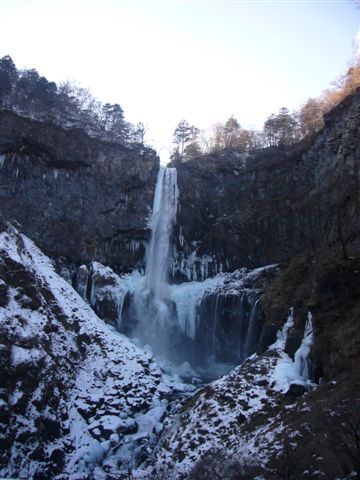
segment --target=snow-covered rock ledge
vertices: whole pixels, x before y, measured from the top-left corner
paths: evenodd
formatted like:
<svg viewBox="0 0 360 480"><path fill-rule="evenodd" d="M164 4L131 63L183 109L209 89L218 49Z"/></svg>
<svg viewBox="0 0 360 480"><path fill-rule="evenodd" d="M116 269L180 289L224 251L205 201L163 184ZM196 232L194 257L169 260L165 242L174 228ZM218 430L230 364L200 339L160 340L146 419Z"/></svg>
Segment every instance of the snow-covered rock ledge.
<svg viewBox="0 0 360 480"><path fill-rule="evenodd" d="M65 479L106 478L105 472L110 472L120 478L146 459L154 440L154 433L160 430L168 400L174 389L150 354L139 350L124 337L100 320L69 284L55 273L51 262L31 241L11 226L0 221L0 362L1 373L0 386L0 476L23 479Z"/></svg>

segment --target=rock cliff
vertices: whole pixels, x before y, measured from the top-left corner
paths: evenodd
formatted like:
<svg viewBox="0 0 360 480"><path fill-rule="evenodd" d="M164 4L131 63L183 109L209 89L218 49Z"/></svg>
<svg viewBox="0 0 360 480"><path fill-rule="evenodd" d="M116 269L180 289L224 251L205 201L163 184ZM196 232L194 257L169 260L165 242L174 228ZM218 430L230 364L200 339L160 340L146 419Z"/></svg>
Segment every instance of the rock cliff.
<svg viewBox="0 0 360 480"><path fill-rule="evenodd" d="M0 210L5 217L21 224L22 231L35 241L51 257L64 257L72 263L79 264L97 260L112 266L115 270L126 271L142 264L146 244L149 234L147 221L151 208L159 161L154 151L139 144L127 146L102 142L90 138L82 130L65 130L57 126L24 118L10 111L1 111L0 116Z"/></svg>
<svg viewBox="0 0 360 480"><path fill-rule="evenodd" d="M360 91L349 97L326 117L325 128L316 137L293 146L272 148L245 154L234 151L225 151L177 165L179 194L179 211L174 234L173 275L174 281L202 279L222 271L231 271L243 267L253 268L287 260L303 251L339 242L343 248L357 236L360 224L359 211L359 147ZM64 257L77 265L95 260L110 266L117 272L125 272L142 265L146 242L149 236L147 221L152 205L158 159L153 151L140 145L126 146L103 143L90 138L81 131L69 130L23 118L11 112L3 111L0 115L0 209L5 217L20 222L23 230L48 254L55 257Z"/></svg>
<svg viewBox="0 0 360 480"><path fill-rule="evenodd" d="M252 268L286 260L305 250L340 242L343 248L358 235L360 223L359 206L359 172L360 90L354 96L349 97L326 117L324 130L314 138L293 146L272 148L248 154L242 154L236 151L225 151L177 165L180 209L177 228L174 238L176 247L174 264L175 278L201 278L221 270L232 270L244 266Z"/></svg>

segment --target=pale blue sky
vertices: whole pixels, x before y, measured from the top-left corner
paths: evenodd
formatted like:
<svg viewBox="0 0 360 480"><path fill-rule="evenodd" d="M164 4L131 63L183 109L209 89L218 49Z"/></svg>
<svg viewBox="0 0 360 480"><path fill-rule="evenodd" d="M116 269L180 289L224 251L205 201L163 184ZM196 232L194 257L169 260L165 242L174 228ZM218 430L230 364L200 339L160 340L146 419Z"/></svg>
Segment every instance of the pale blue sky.
<svg viewBox="0 0 360 480"><path fill-rule="evenodd" d="M0 56L10 53L18 68L34 67L49 79L59 82L68 79L76 80L103 102L120 103L128 119L135 122L142 121L149 126L148 138L166 160L176 125L183 117L200 128L210 127L214 123L235 115L242 125L260 128L267 116L285 106L291 109L298 107L311 96L318 96L336 76L344 72L354 53L356 36L359 28L359 17L353 2L347 1L255 1L165 0L161 1L143 0L0 0Z"/></svg>

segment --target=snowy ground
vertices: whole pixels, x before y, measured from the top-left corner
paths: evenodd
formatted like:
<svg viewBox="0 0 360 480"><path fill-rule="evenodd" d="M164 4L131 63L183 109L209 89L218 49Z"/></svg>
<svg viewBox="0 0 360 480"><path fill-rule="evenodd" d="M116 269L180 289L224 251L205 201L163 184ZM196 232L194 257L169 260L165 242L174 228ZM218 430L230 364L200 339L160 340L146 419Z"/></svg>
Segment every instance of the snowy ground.
<svg viewBox="0 0 360 480"><path fill-rule="evenodd" d="M277 438L283 429L276 410L292 383L311 389L306 368L306 358L312 339L310 315L302 345L292 361L283 351L287 334L292 322L291 315L272 348L259 358L255 355L229 374L201 389L190 397L191 389L180 381L179 376L167 376L148 351L140 349L101 320L68 283L55 273L51 261L40 252L32 242L13 228L2 224L0 236L0 338L2 378L0 389L0 476L22 479L105 480L126 478L143 479L174 479L191 478L192 473L209 453L214 457L240 460L245 465L256 465L266 469L269 457L281 451L283 447ZM205 287L215 289L247 288L263 278L260 272L237 272L230 278L221 277L196 287L195 294L201 296ZM172 287L172 297L184 288L184 298L188 297L187 287Z"/></svg>
<svg viewBox="0 0 360 480"><path fill-rule="evenodd" d="M235 369L229 374L212 383L200 391L185 404L180 414L172 418L168 418L154 458L153 469L148 470L148 478L159 478L176 479L191 478L192 473L202 459L210 455L220 460L226 457L228 463L232 461L245 465L257 466L265 469L269 458L283 450L283 444L275 438L283 429L276 416L276 407L283 402L284 397L293 383L300 384L307 388L311 388L298 365L283 351L287 333L292 320L290 315L288 322L278 336L278 342L262 356L254 355L243 364ZM310 341L307 332L303 343ZM207 478L201 476L193 478Z"/></svg>
<svg viewBox="0 0 360 480"><path fill-rule="evenodd" d="M138 464L146 460L161 426L170 398L178 391L187 388L166 377L149 352L142 351L96 316L93 311L67 283L55 273L50 260L42 254L32 242L13 228L2 225L0 236L0 271L2 296L0 309L1 347L2 352L1 363L2 371L0 412L2 449L0 467L0 476L23 479L36 478L55 478L61 472L59 479L106 478L105 472L120 475L126 474Z"/></svg>

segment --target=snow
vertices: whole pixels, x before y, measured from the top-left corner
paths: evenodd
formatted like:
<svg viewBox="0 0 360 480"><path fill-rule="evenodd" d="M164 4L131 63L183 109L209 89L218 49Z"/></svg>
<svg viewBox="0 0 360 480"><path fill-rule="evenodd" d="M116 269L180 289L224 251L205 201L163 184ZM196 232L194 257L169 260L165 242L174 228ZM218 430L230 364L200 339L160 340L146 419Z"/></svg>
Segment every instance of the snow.
<svg viewBox="0 0 360 480"><path fill-rule="evenodd" d="M269 388L267 372L275 366L278 360L277 355L273 354L246 362L242 367L238 367L228 375L214 382L197 393L191 403L191 407L184 409L181 414L167 422L155 460L153 474L162 474L166 478L181 478L189 472L199 458L211 448L215 451L225 449L228 455L252 456L259 451L254 446L252 451L248 447L250 437L243 432L243 426L265 408L269 408L276 403L278 396L276 391L269 392ZM256 438L260 438L266 433L262 432Z"/></svg>
<svg viewBox="0 0 360 480"><path fill-rule="evenodd" d="M26 423L22 426L22 416L14 412L9 427L18 431L23 428L29 433L40 413L56 421L67 411L63 426L68 432L58 439L49 442L46 447L49 453L56 447L66 453L65 474L69 476L96 471L100 477L102 468L98 462L109 461L116 475L119 475L119 460L130 453L132 469L136 467L143 445L139 445L140 437L153 446L165 415L169 398L179 387L169 376L165 375L150 353L141 351L126 338L104 323L73 289L67 282L56 274L51 261L41 253L31 240L9 227L7 231L0 233L0 252L3 259L9 258L28 272L28 276L42 301L40 309L31 309L19 303L19 299L23 298L21 290L10 286L8 293L9 300L6 306L0 309L0 321L17 341L11 348L11 368L24 365L37 376L37 384L24 396L20 375L18 384L13 389L9 399L14 406L25 399L28 403ZM28 447L25 443L12 450L9 456L9 469L0 468L0 476L7 476L16 463L27 470ZM52 383L62 414L54 412L54 407L43 403L43 395ZM127 288L133 288L140 278L136 275L126 277ZM36 472L40 465L38 460L32 460L29 472ZM187 387L179 385L181 392ZM95 265L95 269L101 269L101 265Z"/></svg>
<svg viewBox="0 0 360 480"><path fill-rule="evenodd" d="M288 355L281 351L280 361L273 373L272 379L273 381L273 388L281 392L285 393L288 389L291 383L303 380L298 371L294 362Z"/></svg>
<svg viewBox="0 0 360 480"><path fill-rule="evenodd" d="M12 345L11 350L11 361L14 366L17 366L22 364L26 364L31 365L31 363L35 363L39 361L43 356L44 358L44 354L37 349L33 348L34 349L24 348L16 345Z"/></svg>

